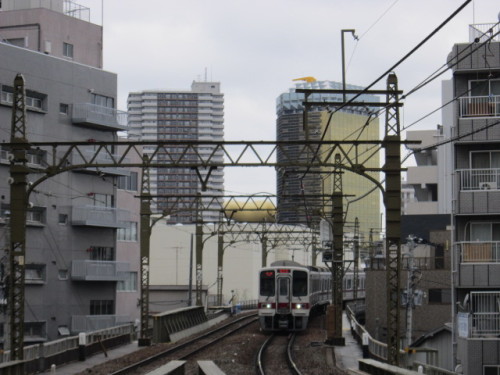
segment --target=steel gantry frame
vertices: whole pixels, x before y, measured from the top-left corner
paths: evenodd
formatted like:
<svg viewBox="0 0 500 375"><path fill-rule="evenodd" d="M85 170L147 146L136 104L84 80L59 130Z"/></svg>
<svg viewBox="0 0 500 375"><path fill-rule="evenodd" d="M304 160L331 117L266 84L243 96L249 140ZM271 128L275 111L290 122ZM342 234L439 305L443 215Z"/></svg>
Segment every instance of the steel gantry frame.
<svg viewBox="0 0 500 375"><path fill-rule="evenodd" d="M187 141L129 142L125 141L111 142L31 142L27 139L24 90L24 79L18 74L14 83L16 93L14 97L11 141L2 145L11 150L12 158L10 170L12 183L10 196L11 214L9 257L10 272L8 282L10 346L13 360L23 359L24 309L24 269L26 238L25 222L29 196L39 184L58 174L84 168L94 167L99 169L121 167L155 168L159 167L180 168L202 168L211 169L227 167L261 167L334 168L339 165L333 159L338 152L342 155L342 168L362 175L368 178L383 190L379 183L364 172L384 172L390 176L390 182L386 183L390 194L385 197L386 206L396 206L397 185L394 181L401 172L400 162L397 151L403 143L418 143L400 140L399 125L386 126L386 137L382 140L318 141ZM363 166L371 156L359 152L359 147L367 145L378 145L386 148L388 161L383 168L367 168ZM45 165L33 171L27 168L26 153L32 149L46 153ZM396 80L396 84L391 83L391 93L387 98L388 109L395 110L401 105L397 99L397 79L391 75L389 80ZM296 145L300 154L315 155L311 160L296 160L297 148L292 153L286 148L290 145ZM145 224L145 217L149 215L145 204L151 201L146 197L141 202L144 206L144 219L141 215L141 223L150 228L150 223ZM397 345L397 331L391 328L390 347ZM149 252L141 255L141 265L149 265ZM152 151L147 158L143 158L143 146L150 146ZM390 245L400 247L391 230ZM399 115L392 115L387 120L399 122ZM208 154L202 153L199 149L208 147L213 151ZM37 174L28 185L28 177L30 173ZM392 291L396 284L393 272L391 278ZM156 157L161 151L162 157L161 162L157 161ZM224 156L222 160L216 156L220 150ZM280 161L274 161L279 151L281 156ZM339 103L321 103L321 105L339 105ZM141 162L130 162L137 156ZM141 278L141 283L147 284L145 278ZM390 314L392 328L394 315ZM394 302L391 306L391 312L396 307ZM391 215L392 220L397 220L396 215ZM388 222L391 227L397 229L393 224ZM175 147L175 152L171 151L170 147ZM92 146L90 154L88 145ZM394 261L387 264L393 265Z"/></svg>

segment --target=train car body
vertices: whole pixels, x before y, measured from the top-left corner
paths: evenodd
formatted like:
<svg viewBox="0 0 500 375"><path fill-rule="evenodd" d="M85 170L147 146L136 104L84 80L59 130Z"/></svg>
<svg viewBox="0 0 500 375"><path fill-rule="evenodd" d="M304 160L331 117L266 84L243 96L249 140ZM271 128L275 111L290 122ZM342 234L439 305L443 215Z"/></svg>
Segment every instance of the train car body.
<svg viewBox="0 0 500 375"><path fill-rule="evenodd" d="M304 266L292 261L279 261L259 270L259 296L258 309L260 325L263 331L300 331L306 329L311 311L327 307L331 298L331 272L326 268Z"/></svg>

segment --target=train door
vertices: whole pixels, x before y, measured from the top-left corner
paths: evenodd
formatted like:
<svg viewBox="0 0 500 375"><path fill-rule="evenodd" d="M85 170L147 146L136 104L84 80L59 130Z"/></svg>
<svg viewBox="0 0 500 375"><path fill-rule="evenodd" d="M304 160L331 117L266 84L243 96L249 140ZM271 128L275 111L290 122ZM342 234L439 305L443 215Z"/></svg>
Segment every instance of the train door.
<svg viewBox="0 0 500 375"><path fill-rule="evenodd" d="M291 282L289 273L285 274L279 274L277 280L277 310L278 314L289 314L291 311L291 290L290 286Z"/></svg>

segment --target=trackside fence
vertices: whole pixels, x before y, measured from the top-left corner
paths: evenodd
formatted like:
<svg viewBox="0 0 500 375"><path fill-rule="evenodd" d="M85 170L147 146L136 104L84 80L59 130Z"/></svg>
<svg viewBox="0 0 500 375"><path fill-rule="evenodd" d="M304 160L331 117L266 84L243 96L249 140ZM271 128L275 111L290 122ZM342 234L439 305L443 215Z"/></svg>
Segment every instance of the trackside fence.
<svg viewBox="0 0 500 375"><path fill-rule="evenodd" d="M368 347L369 357L378 361L387 362L387 344L374 339L370 336L367 330L355 319L355 314L348 305L346 308L346 314L350 324L353 335L357 342L361 345L363 336L368 337ZM413 366L409 362L409 357L407 353L400 349L399 362L401 364L407 363L407 367L416 367L421 366L424 370L424 374L431 375L455 375L457 373L428 364L417 362L413 362Z"/></svg>
<svg viewBox="0 0 500 375"><path fill-rule="evenodd" d="M52 364L58 365L79 360L79 336L72 336L66 338L35 345L25 346L24 351L25 370L26 374L33 374L48 370ZM86 339L85 354L90 355L110 348L132 342L135 338L136 332L136 328L133 323L86 333ZM0 363L6 363L11 361L10 351L4 351L0 356Z"/></svg>

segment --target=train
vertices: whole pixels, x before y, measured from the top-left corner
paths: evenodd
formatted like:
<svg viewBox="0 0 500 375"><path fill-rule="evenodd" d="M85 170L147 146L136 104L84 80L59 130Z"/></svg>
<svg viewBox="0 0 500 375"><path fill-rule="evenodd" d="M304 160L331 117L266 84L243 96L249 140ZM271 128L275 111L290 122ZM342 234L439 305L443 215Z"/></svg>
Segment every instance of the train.
<svg viewBox="0 0 500 375"><path fill-rule="evenodd" d="M332 273L327 267L305 266L293 261L278 261L272 263L269 267L265 267L259 270L259 284L258 313L261 330L265 332L280 331L300 331L306 329L310 315L314 312L324 312L331 302L332 290ZM354 276L353 272L347 272L343 279L343 298L345 303L354 299L364 299L364 272L358 273L358 294L354 296Z"/></svg>

